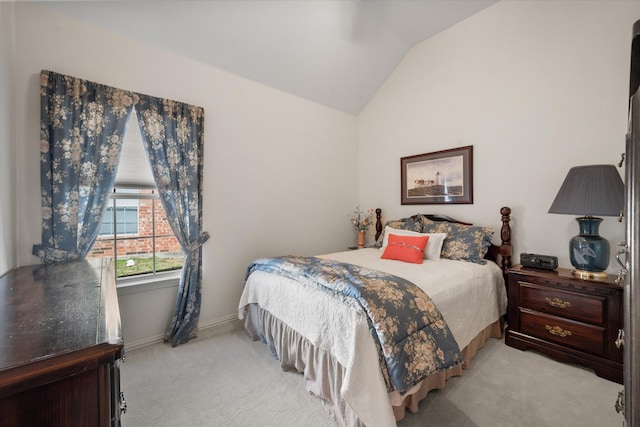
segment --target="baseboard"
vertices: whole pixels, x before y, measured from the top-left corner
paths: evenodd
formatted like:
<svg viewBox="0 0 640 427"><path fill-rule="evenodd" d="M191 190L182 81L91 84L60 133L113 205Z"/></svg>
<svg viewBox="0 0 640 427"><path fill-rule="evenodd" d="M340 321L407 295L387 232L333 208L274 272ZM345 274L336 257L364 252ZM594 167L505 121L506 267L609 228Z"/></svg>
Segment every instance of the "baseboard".
<svg viewBox="0 0 640 427"><path fill-rule="evenodd" d="M200 322L198 326L200 330L201 330L227 324L239 319L237 313L220 318L205 322Z"/></svg>
<svg viewBox="0 0 640 427"><path fill-rule="evenodd" d="M125 342L125 351L128 352L155 344L160 343L164 341L164 334L160 335L149 337L139 340L131 342Z"/></svg>
<svg viewBox="0 0 640 427"><path fill-rule="evenodd" d="M200 331L221 326L230 326L235 327L234 323L238 322L238 318L237 314L230 314L232 315L225 316L221 318L199 323L198 327ZM131 351L155 344L164 342L164 334L162 334L126 343L125 347L126 351Z"/></svg>

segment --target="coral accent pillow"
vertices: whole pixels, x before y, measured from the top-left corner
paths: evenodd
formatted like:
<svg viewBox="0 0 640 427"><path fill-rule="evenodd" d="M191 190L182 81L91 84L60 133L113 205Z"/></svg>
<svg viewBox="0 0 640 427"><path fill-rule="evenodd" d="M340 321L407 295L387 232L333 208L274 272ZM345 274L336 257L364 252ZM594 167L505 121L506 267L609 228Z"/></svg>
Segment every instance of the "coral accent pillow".
<svg viewBox="0 0 640 427"><path fill-rule="evenodd" d="M383 259L397 260L410 263L422 264L424 256L424 252L430 236L401 236L389 233L387 245L381 257Z"/></svg>
<svg viewBox="0 0 640 427"><path fill-rule="evenodd" d="M391 233L401 236L428 236L429 238L425 251L424 256L425 259L439 260L440 258L444 241L447 237L447 233L420 233L402 229L395 229L389 226L386 226L384 232L384 236L382 240L381 250L385 249L388 243L388 235Z"/></svg>

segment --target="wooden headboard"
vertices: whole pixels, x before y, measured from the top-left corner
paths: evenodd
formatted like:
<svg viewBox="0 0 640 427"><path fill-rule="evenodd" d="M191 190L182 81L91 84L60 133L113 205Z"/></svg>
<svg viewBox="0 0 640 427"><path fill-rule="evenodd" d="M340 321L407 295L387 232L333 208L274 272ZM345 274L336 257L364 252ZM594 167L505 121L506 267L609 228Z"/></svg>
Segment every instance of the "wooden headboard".
<svg viewBox="0 0 640 427"><path fill-rule="evenodd" d="M491 244L485 258L495 262L500 266L505 276L512 265L511 258L511 230L510 225L511 215L511 209L508 207L502 207L500 210L502 224L500 229L501 245ZM473 225L444 215L434 214L422 214L426 217L434 221L444 221L466 225ZM381 218L382 209L378 208L375 210L376 216L376 230L375 239L377 242L382 233L383 226Z"/></svg>

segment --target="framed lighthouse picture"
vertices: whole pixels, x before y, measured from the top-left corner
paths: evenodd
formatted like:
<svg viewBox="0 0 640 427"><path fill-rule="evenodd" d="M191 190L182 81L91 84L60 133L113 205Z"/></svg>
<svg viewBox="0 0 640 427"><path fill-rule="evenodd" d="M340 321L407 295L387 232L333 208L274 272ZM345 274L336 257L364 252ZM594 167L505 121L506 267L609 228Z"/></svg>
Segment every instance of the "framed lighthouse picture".
<svg viewBox="0 0 640 427"><path fill-rule="evenodd" d="M473 146L466 146L457 148L428 153L401 158L401 205L422 204L473 204Z"/></svg>

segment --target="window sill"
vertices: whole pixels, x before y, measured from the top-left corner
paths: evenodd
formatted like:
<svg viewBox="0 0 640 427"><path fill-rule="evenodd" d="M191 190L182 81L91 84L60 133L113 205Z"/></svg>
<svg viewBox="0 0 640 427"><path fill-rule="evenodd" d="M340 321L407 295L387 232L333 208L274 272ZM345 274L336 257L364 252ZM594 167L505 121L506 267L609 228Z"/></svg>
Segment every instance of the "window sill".
<svg viewBox="0 0 640 427"><path fill-rule="evenodd" d="M138 278L133 278L121 279L117 284L117 289L118 295L125 295L142 292L146 292L169 287L178 287L180 279L180 270L171 272Z"/></svg>

